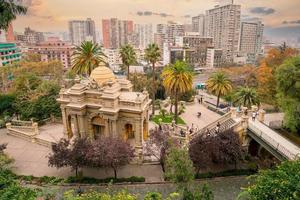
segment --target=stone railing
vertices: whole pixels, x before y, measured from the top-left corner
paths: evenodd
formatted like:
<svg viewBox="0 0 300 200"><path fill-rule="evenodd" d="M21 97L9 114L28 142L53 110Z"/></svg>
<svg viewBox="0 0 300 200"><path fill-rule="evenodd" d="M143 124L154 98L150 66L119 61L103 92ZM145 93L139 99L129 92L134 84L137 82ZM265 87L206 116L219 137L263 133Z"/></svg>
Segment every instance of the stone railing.
<svg viewBox="0 0 300 200"><path fill-rule="evenodd" d="M11 135L27 139L32 140L33 140L35 136L39 134L38 127L38 123L34 122L15 121L13 121L11 122L13 123L7 123L6 126L7 130L9 135Z"/></svg>

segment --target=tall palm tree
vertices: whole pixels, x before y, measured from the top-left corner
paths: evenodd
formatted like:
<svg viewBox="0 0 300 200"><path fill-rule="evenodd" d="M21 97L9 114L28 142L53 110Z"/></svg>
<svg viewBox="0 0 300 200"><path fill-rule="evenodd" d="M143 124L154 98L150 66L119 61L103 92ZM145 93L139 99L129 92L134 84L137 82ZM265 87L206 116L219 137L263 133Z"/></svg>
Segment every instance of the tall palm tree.
<svg viewBox="0 0 300 200"><path fill-rule="evenodd" d="M234 103L238 103L236 104L241 105L249 108L253 105L259 105L259 98L257 94L255 89L254 88L246 87L239 87L237 91L234 96Z"/></svg>
<svg viewBox="0 0 300 200"><path fill-rule="evenodd" d="M160 50L157 44L153 43L152 43L148 45L148 46L145 50L145 59L149 62L151 63L152 67L152 79L153 83L152 88L152 115L154 115L155 111L155 95L156 91L155 82L155 64L159 59L161 57L160 52Z"/></svg>
<svg viewBox="0 0 300 200"><path fill-rule="evenodd" d="M219 107L219 103L220 99L221 96L229 94L231 92L232 88L231 82L224 72L220 72L220 71L211 75L207 81L207 83L206 81L208 91L209 91L215 95L217 95L217 105L215 106Z"/></svg>
<svg viewBox="0 0 300 200"><path fill-rule="evenodd" d="M125 65L127 68L127 77L128 81L130 77L130 69L129 71L130 65L131 65L135 63L136 63L136 54L133 48L130 44L128 44L126 45L121 47L120 52L121 58L124 66Z"/></svg>
<svg viewBox="0 0 300 200"><path fill-rule="evenodd" d="M91 72L94 68L98 67L101 62L106 64L105 60L106 56L102 51L102 50L101 46L90 41L83 41L80 46L77 46L72 56L72 71L77 74L83 75L87 75L89 76Z"/></svg>
<svg viewBox="0 0 300 200"><path fill-rule="evenodd" d="M27 10L27 8L21 5L16 4L14 1L10 0L0 0L0 29L2 29L6 30L11 22L15 19L17 15L26 14Z"/></svg>
<svg viewBox="0 0 300 200"><path fill-rule="evenodd" d="M165 68L164 69L162 73L163 84L167 91L174 96L175 100L175 114L174 119L177 124L178 112L178 101L180 94L182 94L188 91L192 90L193 80L193 73L186 62L182 61L176 61L176 63Z"/></svg>

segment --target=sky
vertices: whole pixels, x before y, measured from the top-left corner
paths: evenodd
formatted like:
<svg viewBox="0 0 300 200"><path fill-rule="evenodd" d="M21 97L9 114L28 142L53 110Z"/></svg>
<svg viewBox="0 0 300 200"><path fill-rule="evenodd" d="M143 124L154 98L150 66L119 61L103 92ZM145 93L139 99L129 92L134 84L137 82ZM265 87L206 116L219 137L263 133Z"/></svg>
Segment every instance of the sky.
<svg viewBox="0 0 300 200"><path fill-rule="evenodd" d="M191 17L200 14L204 14L206 10L213 8L216 5L232 1L230 0L21 0L28 8L28 13L24 16L20 16L13 22L15 31L23 32L24 28L28 26L38 31L46 31L55 32L68 30L68 20L77 19L84 19L88 17L93 19L96 24L97 31L101 32L101 19L116 17L122 19L132 20L136 23L165 23L169 21L173 21L181 23L187 23L191 22ZM234 0L234 3L242 5L242 19L251 20L261 19L265 26L265 35L271 38L300 37L300 0Z"/></svg>

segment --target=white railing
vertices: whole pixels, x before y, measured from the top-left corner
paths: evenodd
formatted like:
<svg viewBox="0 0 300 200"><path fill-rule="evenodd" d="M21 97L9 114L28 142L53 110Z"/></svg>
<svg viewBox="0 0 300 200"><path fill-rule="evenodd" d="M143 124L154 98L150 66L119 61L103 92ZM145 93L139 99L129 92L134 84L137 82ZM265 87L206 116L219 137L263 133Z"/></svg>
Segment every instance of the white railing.
<svg viewBox="0 0 300 200"><path fill-rule="evenodd" d="M248 128L257 136L265 142L272 147L273 147L273 149L277 151L282 155L290 160L294 160L298 158L299 155L293 153L285 147L271 137L266 134L258 128L252 123L249 123Z"/></svg>

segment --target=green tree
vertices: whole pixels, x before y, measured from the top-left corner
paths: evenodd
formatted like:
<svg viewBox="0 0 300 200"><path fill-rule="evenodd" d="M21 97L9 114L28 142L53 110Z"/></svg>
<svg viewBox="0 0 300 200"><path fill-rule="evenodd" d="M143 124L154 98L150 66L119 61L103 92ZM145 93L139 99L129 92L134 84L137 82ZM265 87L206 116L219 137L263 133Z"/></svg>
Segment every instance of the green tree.
<svg viewBox="0 0 300 200"><path fill-rule="evenodd" d="M259 105L259 98L257 94L255 89L254 88L246 87L239 87L235 94L234 95L234 99L235 99L234 103L250 108L253 105Z"/></svg>
<svg viewBox="0 0 300 200"><path fill-rule="evenodd" d="M226 95L231 92L232 88L232 85L230 80L226 75L225 73L219 71L215 73L210 76L207 82L207 90L215 95L217 95L217 105L215 106L219 107L219 103L220 99L221 96Z"/></svg>
<svg viewBox="0 0 300 200"><path fill-rule="evenodd" d="M177 124L178 112L178 103L180 95L192 90L193 80L193 73L186 62L182 61L176 61L176 63L165 68L164 69L162 73L163 84L167 91L174 96L175 100L175 112L174 119Z"/></svg>
<svg viewBox="0 0 300 200"><path fill-rule="evenodd" d="M239 199L249 196L251 200L296 200L300 199L300 160L295 161L288 161L284 162L279 165L273 170L272 169L260 171L258 175L253 176L254 180L254 184L248 187L243 193L239 195Z"/></svg>
<svg viewBox="0 0 300 200"><path fill-rule="evenodd" d="M83 41L80 46L77 46L72 56L72 69L76 74L89 76L93 69L99 66L100 63L106 63L105 59L106 57L102 50L101 46L90 41Z"/></svg>
<svg viewBox="0 0 300 200"><path fill-rule="evenodd" d="M180 189L187 189L190 184L194 179L194 169L193 164L191 160L187 151L188 150L172 147L168 153L167 155L166 162L166 170L165 175L168 179L177 184L179 190Z"/></svg>
<svg viewBox="0 0 300 200"><path fill-rule="evenodd" d="M155 72L155 66L156 62L158 62L161 56L160 54L160 50L157 44L153 43L151 44L149 44L147 48L145 50L145 59L149 62L151 63L152 67L152 102L152 115L156 114L155 113L155 97L156 89Z"/></svg>
<svg viewBox="0 0 300 200"><path fill-rule="evenodd" d="M123 65L125 65L127 68L127 78L129 81L130 75L130 65L134 64L135 62L136 64L136 54L133 48L130 44L128 44L126 45L121 47L120 52L121 57Z"/></svg>
<svg viewBox="0 0 300 200"><path fill-rule="evenodd" d="M0 94L0 114L1 112L0 116L3 115L7 115L12 116L15 112L15 110L13 106L16 98L17 97L13 94Z"/></svg>
<svg viewBox="0 0 300 200"><path fill-rule="evenodd" d="M285 118L284 122L285 126L293 132L297 132L300 133L300 56L286 59L281 66L277 68L276 72L277 90L277 95L278 103L281 108L285 113Z"/></svg>
<svg viewBox="0 0 300 200"><path fill-rule="evenodd" d="M26 14L27 10L27 8L23 6L19 5L17 5L14 1L10 0L0 0L0 30L2 29L6 30L11 22L15 19L16 19L16 16L22 14Z"/></svg>

